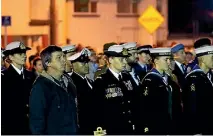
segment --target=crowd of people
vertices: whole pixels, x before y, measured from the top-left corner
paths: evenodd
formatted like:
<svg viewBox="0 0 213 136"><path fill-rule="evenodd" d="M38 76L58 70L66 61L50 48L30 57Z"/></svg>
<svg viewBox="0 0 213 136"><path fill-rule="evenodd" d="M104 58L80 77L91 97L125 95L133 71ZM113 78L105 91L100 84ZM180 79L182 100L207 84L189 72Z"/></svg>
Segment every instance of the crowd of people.
<svg viewBox="0 0 213 136"><path fill-rule="evenodd" d="M27 69L25 65L27 59L26 52L31 49L19 41L11 42L2 51L2 69L1 73L2 87L2 117L1 130L2 134L51 135L92 135L96 132L109 135L143 135L156 134L160 135L175 134L213 134L213 110L210 108L213 104L213 46L210 39L206 38L201 38L194 42L194 53L185 51L183 44L177 43L169 47L154 48L150 45L139 45L134 42L120 43L120 44L113 42L104 44L103 53L96 54L94 50L90 48L84 48L78 52L75 45L69 45L63 46L51 45L43 49L38 56L33 56L29 57L30 67Z"/></svg>

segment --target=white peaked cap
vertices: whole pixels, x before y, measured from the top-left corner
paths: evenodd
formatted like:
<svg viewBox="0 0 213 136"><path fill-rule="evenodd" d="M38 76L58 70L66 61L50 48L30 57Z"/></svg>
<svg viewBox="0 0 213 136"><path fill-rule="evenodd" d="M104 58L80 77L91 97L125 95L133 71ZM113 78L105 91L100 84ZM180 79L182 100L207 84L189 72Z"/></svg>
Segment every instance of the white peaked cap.
<svg viewBox="0 0 213 136"><path fill-rule="evenodd" d="M213 54L213 46L205 46L203 47L197 48L196 47L195 52L197 56L201 56L211 54Z"/></svg>

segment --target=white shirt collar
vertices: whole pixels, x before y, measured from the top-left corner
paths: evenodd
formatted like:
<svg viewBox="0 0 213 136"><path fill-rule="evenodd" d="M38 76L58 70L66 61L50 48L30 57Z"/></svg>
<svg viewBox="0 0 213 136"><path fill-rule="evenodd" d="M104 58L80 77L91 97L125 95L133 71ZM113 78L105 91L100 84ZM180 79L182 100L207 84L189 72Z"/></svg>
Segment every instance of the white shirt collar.
<svg viewBox="0 0 213 136"><path fill-rule="evenodd" d="M12 67L16 70L19 75L21 75L22 72L23 74L23 66L21 70L16 67L11 63Z"/></svg>
<svg viewBox="0 0 213 136"><path fill-rule="evenodd" d="M175 62L178 66L180 70L184 73L183 69L181 65L182 65L180 62L176 61Z"/></svg>
<svg viewBox="0 0 213 136"><path fill-rule="evenodd" d="M119 80L119 74L115 72L110 68L109 69L114 76Z"/></svg>

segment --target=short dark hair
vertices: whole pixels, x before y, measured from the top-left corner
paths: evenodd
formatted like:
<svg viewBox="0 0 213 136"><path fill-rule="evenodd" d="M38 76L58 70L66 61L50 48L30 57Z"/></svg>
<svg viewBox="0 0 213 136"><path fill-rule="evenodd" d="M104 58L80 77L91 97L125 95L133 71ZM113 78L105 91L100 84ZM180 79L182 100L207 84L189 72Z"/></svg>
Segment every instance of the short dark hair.
<svg viewBox="0 0 213 136"><path fill-rule="evenodd" d="M36 66L37 62L38 61L42 60L40 59L42 58L35 58L33 61L33 66Z"/></svg>
<svg viewBox="0 0 213 136"><path fill-rule="evenodd" d="M32 55L30 56L29 57L29 63L36 58L36 55Z"/></svg>
<svg viewBox="0 0 213 136"><path fill-rule="evenodd" d="M51 62L52 57L52 53L59 51L63 52L61 51L63 50L59 47L54 45L51 45L47 47L43 50L42 51L40 54L40 55L44 69L47 70L47 65L50 61Z"/></svg>

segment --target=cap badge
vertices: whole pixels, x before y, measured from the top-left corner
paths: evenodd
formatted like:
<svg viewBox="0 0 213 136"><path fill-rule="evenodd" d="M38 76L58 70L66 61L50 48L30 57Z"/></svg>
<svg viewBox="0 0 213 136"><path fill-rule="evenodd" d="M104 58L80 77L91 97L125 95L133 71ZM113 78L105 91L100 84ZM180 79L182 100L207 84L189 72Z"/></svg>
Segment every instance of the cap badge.
<svg viewBox="0 0 213 136"><path fill-rule="evenodd" d="M144 90L144 94L143 92L144 96L147 96L148 95L148 91L149 91L147 86Z"/></svg>
<svg viewBox="0 0 213 136"><path fill-rule="evenodd" d="M126 55L124 56L128 55L128 53L127 49L123 49L122 54L122 55Z"/></svg>
<svg viewBox="0 0 213 136"><path fill-rule="evenodd" d="M19 47L21 49L26 49L26 47L21 41Z"/></svg>
<svg viewBox="0 0 213 136"><path fill-rule="evenodd" d="M147 127L145 127L144 130L145 133L149 132L149 128Z"/></svg>

